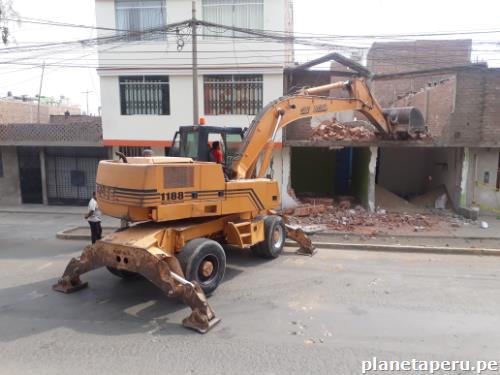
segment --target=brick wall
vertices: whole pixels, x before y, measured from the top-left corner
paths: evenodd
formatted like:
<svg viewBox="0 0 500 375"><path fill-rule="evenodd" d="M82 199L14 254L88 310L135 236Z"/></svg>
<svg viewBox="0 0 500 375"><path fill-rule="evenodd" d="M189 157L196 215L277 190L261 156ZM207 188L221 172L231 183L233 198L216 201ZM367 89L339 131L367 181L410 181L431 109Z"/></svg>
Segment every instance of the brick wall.
<svg viewBox="0 0 500 375"><path fill-rule="evenodd" d="M481 134L483 110L484 107L485 69L478 69L476 70L458 71L457 76L456 93L454 110L449 125L443 129L442 143L451 145L456 144L471 146L479 144L481 140Z"/></svg>
<svg viewBox="0 0 500 375"><path fill-rule="evenodd" d="M367 54L367 66L374 74L384 74L405 72L424 69L430 69L469 64L472 46L471 40L441 40L421 41L381 43L374 43ZM391 106L397 99L410 93L417 93L431 82L438 82L450 77L450 74L431 74L423 76L404 77L387 80L375 80L372 85L372 92L382 106L387 107Z"/></svg>
<svg viewBox="0 0 500 375"><path fill-rule="evenodd" d="M444 67L469 64L471 55L472 45L471 40L416 40L418 41L402 42L374 43L367 54L367 67L374 73L395 73L414 70Z"/></svg>
<svg viewBox="0 0 500 375"><path fill-rule="evenodd" d="M72 115L68 116L62 115L50 115L49 124L70 124L74 125L83 124L93 123L101 125L102 121L101 122L101 117L97 116L77 115Z"/></svg>
<svg viewBox="0 0 500 375"><path fill-rule="evenodd" d="M391 106L412 105L418 107L427 117L428 126L435 143L442 145L462 145L466 146L483 145L500 145L500 69L478 68L472 69L456 69L455 74L433 74L377 80L373 82L372 91L383 107ZM368 67L375 73L395 73L406 71L465 65L470 63L471 40L452 40L450 41L424 41L393 43L375 43L368 53ZM437 84L425 89L433 82Z"/></svg>
<svg viewBox="0 0 500 375"><path fill-rule="evenodd" d="M37 104L32 102L27 102L8 100L0 100L0 124L17 123L37 123ZM48 123L50 115L63 115L67 111L75 115L80 114L80 109L77 107L61 106L46 105L42 104L40 106L40 123Z"/></svg>
<svg viewBox="0 0 500 375"><path fill-rule="evenodd" d="M397 100L392 104L396 107L400 107L413 106L418 108L422 113L427 124L430 135L433 139L442 138L445 130L449 128L453 110L455 95L456 80L454 76L434 85L427 87L414 94L409 94L404 97Z"/></svg>
<svg viewBox="0 0 500 375"><path fill-rule="evenodd" d="M481 136L483 141L495 145L500 145L500 69L489 69L485 74L486 78L484 82L485 91L484 100L484 104L483 119Z"/></svg>
<svg viewBox="0 0 500 375"><path fill-rule="evenodd" d="M500 146L500 69L489 69L485 67L455 69L454 73L413 76L380 81L376 80L372 82L372 92L383 107L396 106L417 106L427 119L427 123L434 145L451 146L469 146L496 147ZM376 73L392 73L417 69L450 66L466 65L470 60L470 41L453 41L421 42L405 43L376 43L368 55L368 66ZM287 127L287 140L309 140L312 135L308 120L302 120ZM332 77L332 81L346 79L339 77ZM387 59L390 56L394 58L390 65ZM387 51L391 48L395 48L395 52ZM386 58L382 65L382 56ZM424 52L429 55L424 57Z"/></svg>

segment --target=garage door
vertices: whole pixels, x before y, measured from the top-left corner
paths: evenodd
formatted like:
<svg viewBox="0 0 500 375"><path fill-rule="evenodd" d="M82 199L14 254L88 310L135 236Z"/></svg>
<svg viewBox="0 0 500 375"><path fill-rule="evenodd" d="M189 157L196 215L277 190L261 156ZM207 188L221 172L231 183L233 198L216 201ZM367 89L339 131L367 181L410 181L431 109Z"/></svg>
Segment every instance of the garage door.
<svg viewBox="0 0 500 375"><path fill-rule="evenodd" d="M108 154L106 148L73 148L56 147L45 149L46 161L47 194L49 204L86 205L95 189L95 181L99 160L106 159Z"/></svg>

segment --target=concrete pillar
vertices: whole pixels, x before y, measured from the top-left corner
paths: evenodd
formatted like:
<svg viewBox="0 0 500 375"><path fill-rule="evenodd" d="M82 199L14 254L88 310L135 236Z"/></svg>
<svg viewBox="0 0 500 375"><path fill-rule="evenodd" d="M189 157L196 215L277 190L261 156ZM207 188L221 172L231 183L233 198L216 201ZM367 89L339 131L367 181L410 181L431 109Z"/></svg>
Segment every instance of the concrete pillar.
<svg viewBox="0 0 500 375"><path fill-rule="evenodd" d="M266 174L271 174L273 179L277 181L279 185L281 196L281 209L297 207L298 203L289 192L289 188L291 188L290 166L291 164L291 151L290 147L285 147L281 148L274 148L272 155L271 162ZM260 158L258 159L256 170L259 170L261 162Z"/></svg>
<svg viewBox="0 0 500 375"><path fill-rule="evenodd" d="M47 183L46 172L45 153L43 148L42 147L39 151L40 166L41 176L42 198L43 202L44 205L48 205Z"/></svg>
<svg viewBox="0 0 500 375"><path fill-rule="evenodd" d="M118 159L118 158L115 153L117 151L119 151L119 146L113 146L109 149L111 149L110 154L111 152L110 159Z"/></svg>
<svg viewBox="0 0 500 375"><path fill-rule="evenodd" d="M0 178L0 205L18 205L22 203L20 184L19 166L18 161L17 148L12 146L0 146L1 160L3 167L3 174Z"/></svg>
<svg viewBox="0 0 500 375"><path fill-rule="evenodd" d="M292 208L298 206L298 203L290 193L291 185L291 147L284 147L281 151L281 170L282 168L281 176L280 185L282 200L282 209L287 208Z"/></svg>
<svg viewBox="0 0 500 375"><path fill-rule="evenodd" d="M473 183L470 183L469 178L470 153L469 148L465 147L463 150L463 158L461 174L460 187L460 191L459 206L464 207L468 207L469 203L468 198L469 194L469 189L473 187Z"/></svg>
<svg viewBox="0 0 500 375"><path fill-rule="evenodd" d="M378 151L378 147L372 146L370 149L370 160L368 168L369 170L368 198L368 207L369 212L374 212L376 208L375 191L375 180L376 170Z"/></svg>

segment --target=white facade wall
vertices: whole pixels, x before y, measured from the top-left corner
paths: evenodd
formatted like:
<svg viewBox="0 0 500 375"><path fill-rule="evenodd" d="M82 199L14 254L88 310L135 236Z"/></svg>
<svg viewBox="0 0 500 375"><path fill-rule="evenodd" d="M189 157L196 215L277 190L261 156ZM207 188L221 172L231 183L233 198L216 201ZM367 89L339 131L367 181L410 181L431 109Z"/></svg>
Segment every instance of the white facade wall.
<svg viewBox="0 0 500 375"><path fill-rule="evenodd" d="M119 79L114 75L100 76L103 131L103 140L136 141L171 141L178 127L182 125L192 125L192 111L193 102L192 93L192 77L185 75L170 75L170 115L120 115ZM204 116L203 89L203 77L199 77L199 89L200 97L199 110L200 116L205 117L207 125L248 127L253 119L253 116L241 115ZM263 102L266 103L282 95L282 74L264 74L263 79ZM282 141L279 133L277 141Z"/></svg>
<svg viewBox="0 0 500 375"><path fill-rule="evenodd" d="M178 126L193 124L193 107L190 37L184 37L185 44L181 52L177 51L177 38L169 36L168 40L120 42L99 44L99 69L102 104L103 137L105 145L128 145L139 144L150 145L169 144ZM254 116L233 115L204 116L203 97L203 74L263 74L263 104L281 96L283 92L283 68L289 61L291 51L285 44L237 39L207 39L202 36L198 38L199 61L198 80L199 102L199 115L205 117L208 125L236 126L248 127ZM121 115L120 108L119 75L168 75L170 92L170 115ZM264 30L291 30L290 9L290 2L286 0L264 0ZM183 21L191 18L191 0L165 0L167 24ZM116 28L114 0L96 0L96 19L98 27ZM202 19L202 4L201 0L197 4L198 19ZM113 31L100 30L100 36L113 35ZM281 142L280 133L276 141ZM204 32L199 27L199 33Z"/></svg>
<svg viewBox="0 0 500 375"><path fill-rule="evenodd" d="M468 169L470 174L469 185L468 183L469 191L467 202L468 206L475 206L480 208L481 214L492 214L496 215L500 214L500 190L497 189L497 171L499 167L500 149L496 148L470 148L468 155Z"/></svg>

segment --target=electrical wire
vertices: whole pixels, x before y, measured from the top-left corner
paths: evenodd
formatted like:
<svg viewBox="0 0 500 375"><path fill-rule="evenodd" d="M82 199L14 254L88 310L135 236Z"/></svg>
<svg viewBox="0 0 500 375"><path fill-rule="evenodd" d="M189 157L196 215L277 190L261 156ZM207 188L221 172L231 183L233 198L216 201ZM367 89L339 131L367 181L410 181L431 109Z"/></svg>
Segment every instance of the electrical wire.
<svg viewBox="0 0 500 375"><path fill-rule="evenodd" d="M286 37L294 37L315 39L319 38L328 39L385 39L416 37L443 36L470 35L495 34L500 33L500 29L479 29L457 30L449 30L438 32L420 31L422 32L404 33L374 34L332 34L290 31L269 29L259 29L259 31L272 33ZM27 17L19 17L17 18L3 18L6 20L14 22L21 22L44 25L62 27L84 28L98 30L129 32L134 30L130 30L79 24L43 19ZM219 27L224 26L211 23L208 27ZM200 21L201 24L207 21Z"/></svg>

